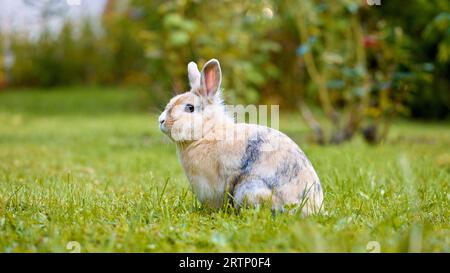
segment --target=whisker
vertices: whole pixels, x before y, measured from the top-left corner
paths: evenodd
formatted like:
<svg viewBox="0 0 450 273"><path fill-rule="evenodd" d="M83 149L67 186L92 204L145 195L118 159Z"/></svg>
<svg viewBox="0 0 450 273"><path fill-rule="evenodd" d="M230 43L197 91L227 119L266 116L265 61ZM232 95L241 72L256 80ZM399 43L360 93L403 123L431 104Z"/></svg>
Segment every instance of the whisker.
<svg viewBox="0 0 450 273"><path fill-rule="evenodd" d="M177 91L177 89L175 85L174 81L170 81L172 89L172 91L171 91L173 96L175 96L179 94Z"/></svg>
<svg viewBox="0 0 450 273"><path fill-rule="evenodd" d="M164 111L164 108L161 109L161 107L153 106L151 106L149 110L149 111L151 114L160 113Z"/></svg>

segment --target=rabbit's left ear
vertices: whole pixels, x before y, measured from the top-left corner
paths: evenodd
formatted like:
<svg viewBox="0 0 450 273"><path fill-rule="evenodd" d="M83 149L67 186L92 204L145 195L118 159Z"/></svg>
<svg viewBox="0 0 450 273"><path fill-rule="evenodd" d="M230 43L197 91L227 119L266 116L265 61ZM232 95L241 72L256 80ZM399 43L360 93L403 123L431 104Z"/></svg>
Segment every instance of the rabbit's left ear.
<svg viewBox="0 0 450 273"><path fill-rule="evenodd" d="M215 59L210 59L204 66L201 73L201 80L200 91L202 95L208 97L212 97L216 94L220 87L221 83L221 70L219 61Z"/></svg>
<svg viewBox="0 0 450 273"><path fill-rule="evenodd" d="M191 88L192 89L198 89L200 86L200 79L201 75L196 63L194 62L190 62L188 65L188 76Z"/></svg>

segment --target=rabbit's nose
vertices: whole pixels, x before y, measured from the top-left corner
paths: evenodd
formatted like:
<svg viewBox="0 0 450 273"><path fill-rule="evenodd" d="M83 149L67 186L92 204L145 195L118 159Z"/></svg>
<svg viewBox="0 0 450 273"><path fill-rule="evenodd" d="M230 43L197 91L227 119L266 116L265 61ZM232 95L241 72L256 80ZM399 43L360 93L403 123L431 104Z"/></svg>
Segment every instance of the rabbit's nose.
<svg viewBox="0 0 450 273"><path fill-rule="evenodd" d="M165 111L162 113L161 114L158 119L159 121L159 125L161 129L162 129L166 120L166 111Z"/></svg>

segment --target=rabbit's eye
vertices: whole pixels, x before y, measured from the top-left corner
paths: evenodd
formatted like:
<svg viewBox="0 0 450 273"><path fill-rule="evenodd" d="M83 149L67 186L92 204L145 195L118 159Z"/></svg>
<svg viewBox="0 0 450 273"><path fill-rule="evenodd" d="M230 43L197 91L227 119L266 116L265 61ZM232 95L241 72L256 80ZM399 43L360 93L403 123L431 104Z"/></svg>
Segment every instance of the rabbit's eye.
<svg viewBox="0 0 450 273"><path fill-rule="evenodd" d="M188 112L192 113L193 111L194 113L194 106L191 104L187 104L185 107L185 111Z"/></svg>

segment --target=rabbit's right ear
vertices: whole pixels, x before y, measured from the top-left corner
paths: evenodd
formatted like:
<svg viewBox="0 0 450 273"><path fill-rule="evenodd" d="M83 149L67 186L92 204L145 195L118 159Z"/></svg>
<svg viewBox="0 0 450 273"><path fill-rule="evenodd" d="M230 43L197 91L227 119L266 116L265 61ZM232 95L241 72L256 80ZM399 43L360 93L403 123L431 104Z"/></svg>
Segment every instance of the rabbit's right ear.
<svg viewBox="0 0 450 273"><path fill-rule="evenodd" d="M188 76L190 84L192 90L194 90L200 87L201 81L200 83L201 78L201 75L196 63L194 62L190 62L188 65Z"/></svg>
<svg viewBox="0 0 450 273"><path fill-rule="evenodd" d="M215 59L211 59L204 64L201 74L201 93L204 97L208 97L210 98L216 95L220 88L222 78L220 65L219 61Z"/></svg>

